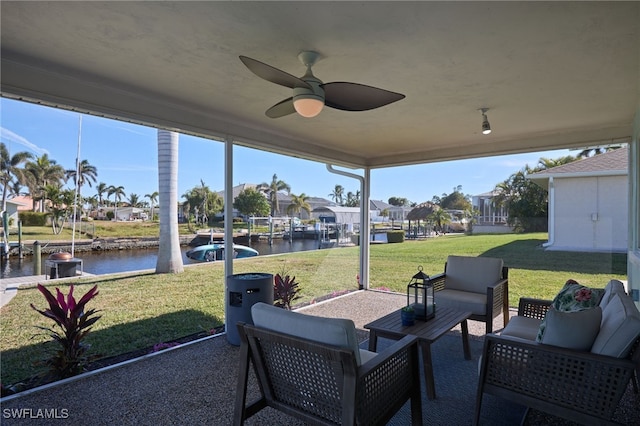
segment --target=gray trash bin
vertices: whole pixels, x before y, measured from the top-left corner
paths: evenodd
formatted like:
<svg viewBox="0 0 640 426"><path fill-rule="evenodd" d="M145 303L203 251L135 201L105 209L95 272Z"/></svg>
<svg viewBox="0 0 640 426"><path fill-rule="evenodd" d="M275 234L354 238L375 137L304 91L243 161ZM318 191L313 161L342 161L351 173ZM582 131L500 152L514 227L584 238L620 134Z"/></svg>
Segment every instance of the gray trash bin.
<svg viewBox="0 0 640 426"><path fill-rule="evenodd" d="M251 308L254 304L261 302L269 304L273 304L273 275L266 273L244 273L227 276L227 322L226 327L227 339L229 343L236 346L240 345L240 337L236 325L239 320L252 325Z"/></svg>

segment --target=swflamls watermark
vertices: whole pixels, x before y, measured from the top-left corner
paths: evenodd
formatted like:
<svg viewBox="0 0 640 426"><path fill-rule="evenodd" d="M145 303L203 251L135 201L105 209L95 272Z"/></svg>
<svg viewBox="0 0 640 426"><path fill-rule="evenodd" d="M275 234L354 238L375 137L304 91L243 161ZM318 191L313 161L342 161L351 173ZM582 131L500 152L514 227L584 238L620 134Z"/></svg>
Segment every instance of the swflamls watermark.
<svg viewBox="0 0 640 426"><path fill-rule="evenodd" d="M69 416L69 410L65 408L11 408L13 409L6 408L2 410L2 417L6 419L67 419Z"/></svg>

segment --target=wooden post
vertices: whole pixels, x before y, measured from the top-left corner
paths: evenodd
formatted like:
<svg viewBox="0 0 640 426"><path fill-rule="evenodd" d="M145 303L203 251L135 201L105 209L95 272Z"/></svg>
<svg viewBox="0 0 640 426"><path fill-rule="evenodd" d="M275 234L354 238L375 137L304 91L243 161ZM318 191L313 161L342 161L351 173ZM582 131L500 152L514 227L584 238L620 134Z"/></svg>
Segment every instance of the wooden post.
<svg viewBox="0 0 640 426"><path fill-rule="evenodd" d="M23 253L22 234L22 224L20 220L18 220L18 244L19 258L22 259L23 257Z"/></svg>
<svg viewBox="0 0 640 426"><path fill-rule="evenodd" d="M39 242L35 241L33 245L34 271L34 275L41 275L41 246Z"/></svg>
<svg viewBox="0 0 640 426"><path fill-rule="evenodd" d="M290 219L290 224L289 229L290 227L289 238L289 242L292 243L293 237L294 228L293 223L293 218Z"/></svg>

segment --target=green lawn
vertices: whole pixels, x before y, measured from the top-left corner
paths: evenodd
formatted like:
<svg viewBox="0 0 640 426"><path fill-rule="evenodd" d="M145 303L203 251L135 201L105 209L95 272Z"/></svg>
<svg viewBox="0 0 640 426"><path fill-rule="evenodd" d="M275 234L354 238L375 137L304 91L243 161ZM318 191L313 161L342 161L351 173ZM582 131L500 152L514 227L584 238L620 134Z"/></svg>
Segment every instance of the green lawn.
<svg viewBox="0 0 640 426"><path fill-rule="evenodd" d="M188 267L183 274L124 274L76 280L76 295L81 295L97 282L100 294L88 305L101 310L102 317L86 340L92 344L92 353L110 356L171 341L183 336L211 329L224 323L223 263L211 263ZM603 288L610 278L626 279L626 254L546 252L539 247L546 239L546 234L504 235L448 236L422 241L409 241L399 244L372 245L371 250L371 288L386 288L404 293L407 285L420 264L428 275L441 272L448 254L501 257L509 268L510 305L515 307L520 296L552 298L568 278L572 278L586 285ZM251 272L278 273L284 268L300 282L302 298L297 303L306 303L323 296L357 288L359 247L351 247L242 259L235 263L234 273ZM3 384L10 384L35 374L38 370L32 366L33 362L45 358L50 345L34 326L50 326L50 322L28 307L32 303L41 309L45 307L44 297L34 288L20 290L17 295L0 313L1 380ZM68 290L68 282L57 284L65 294Z"/></svg>

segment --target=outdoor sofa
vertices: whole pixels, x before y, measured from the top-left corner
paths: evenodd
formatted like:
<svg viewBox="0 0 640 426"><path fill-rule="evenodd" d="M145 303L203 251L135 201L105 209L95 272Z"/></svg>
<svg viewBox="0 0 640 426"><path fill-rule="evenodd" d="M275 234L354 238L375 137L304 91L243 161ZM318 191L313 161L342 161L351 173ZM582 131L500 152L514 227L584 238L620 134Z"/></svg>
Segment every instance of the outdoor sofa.
<svg viewBox="0 0 640 426"><path fill-rule="evenodd" d="M483 353L481 358L474 425L479 423L483 394L488 393L557 416L582 424L615 424L612 418L622 396L632 379L634 391L638 392L637 379L640 356L640 313L620 282L613 280L608 283L598 304L591 308L568 312L558 310L558 295L554 301L520 298L518 316L514 317L500 335L488 334L485 338ZM567 282L566 288L581 296L587 291Z"/></svg>

